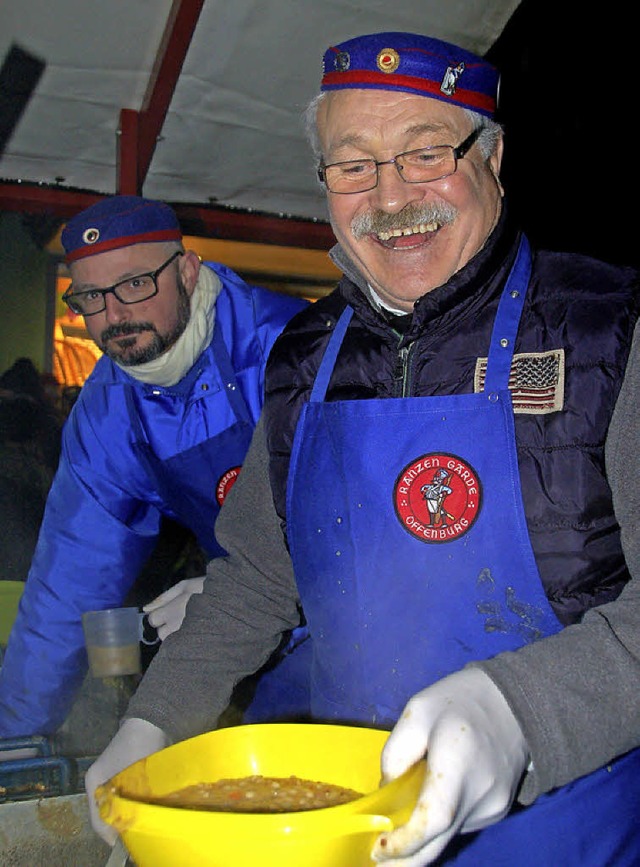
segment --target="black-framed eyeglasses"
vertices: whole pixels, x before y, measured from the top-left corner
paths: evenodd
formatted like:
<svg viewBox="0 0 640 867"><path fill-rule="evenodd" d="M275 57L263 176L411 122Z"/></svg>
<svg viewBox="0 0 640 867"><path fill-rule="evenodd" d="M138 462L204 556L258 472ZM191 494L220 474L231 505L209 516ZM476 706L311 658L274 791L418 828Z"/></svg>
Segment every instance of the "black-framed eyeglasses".
<svg viewBox="0 0 640 867"><path fill-rule="evenodd" d="M398 154L389 160L379 161L369 158L338 162L327 165L321 164L317 170L319 179L330 192L338 194L349 194L365 192L375 188L379 181L379 166L393 164L404 182L412 184L426 183L442 179L456 172L458 160L464 157L476 141L482 131L481 127L476 129L456 147L449 145L438 145L408 151Z"/></svg>
<svg viewBox="0 0 640 867"><path fill-rule="evenodd" d="M87 317L103 311L106 307L105 295L112 293L123 304L133 304L147 300L156 295L158 291L157 278L177 257L183 255L182 251L177 251L154 271L128 278L109 287L100 289L96 288L75 293L72 283L62 297L73 313Z"/></svg>

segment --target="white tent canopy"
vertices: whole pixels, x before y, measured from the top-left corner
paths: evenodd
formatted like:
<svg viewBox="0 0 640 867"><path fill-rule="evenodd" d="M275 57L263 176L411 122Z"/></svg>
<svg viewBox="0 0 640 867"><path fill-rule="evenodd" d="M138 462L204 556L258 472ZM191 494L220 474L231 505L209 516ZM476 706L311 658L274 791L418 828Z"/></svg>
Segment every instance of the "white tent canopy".
<svg viewBox="0 0 640 867"><path fill-rule="evenodd" d="M123 192L118 157L123 108L134 117L144 110L151 86L166 110L149 152L149 170L143 172L140 193L167 201L211 204L306 219L325 219L324 199L315 181L311 156L302 130L301 113L318 88L322 55L327 46L363 32L414 30L448 40L481 54L491 47L517 6L519 0L367 0L204 0L89 0L83 3L71 0L2 0L0 7L0 66L15 47L43 62L42 74L0 150L0 211L3 193L34 184L61 192L72 189L103 193ZM188 47L174 87L157 75L163 42L172 37L168 61L179 52L181 37ZM175 24L184 19L194 23L191 32L188 26Z"/></svg>

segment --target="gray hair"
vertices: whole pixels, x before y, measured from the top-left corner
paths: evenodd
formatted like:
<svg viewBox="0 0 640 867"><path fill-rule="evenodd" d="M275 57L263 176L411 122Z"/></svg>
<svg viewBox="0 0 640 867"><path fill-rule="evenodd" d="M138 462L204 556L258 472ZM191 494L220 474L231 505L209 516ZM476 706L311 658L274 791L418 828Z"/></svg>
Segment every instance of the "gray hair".
<svg viewBox="0 0 640 867"><path fill-rule="evenodd" d="M498 123L487 117L471 110L465 108L463 110L472 123L474 129L481 129L478 144L485 159L489 158L494 152L499 142L503 132L502 126ZM326 91L318 94L310 101L303 115L305 132L315 158L320 162L323 156L317 126L317 117L319 106L327 95Z"/></svg>
<svg viewBox="0 0 640 867"><path fill-rule="evenodd" d="M322 157L322 153L317 126L317 117L319 106L326 96L326 92L320 92L311 100L304 112L303 117L305 133L315 158L320 161Z"/></svg>

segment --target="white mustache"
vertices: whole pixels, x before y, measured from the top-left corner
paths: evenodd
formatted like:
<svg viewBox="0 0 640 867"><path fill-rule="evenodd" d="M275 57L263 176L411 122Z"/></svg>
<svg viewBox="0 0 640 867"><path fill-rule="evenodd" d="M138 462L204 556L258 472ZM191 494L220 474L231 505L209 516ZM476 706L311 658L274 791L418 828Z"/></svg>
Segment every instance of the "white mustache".
<svg viewBox="0 0 640 867"><path fill-rule="evenodd" d="M359 215L351 223L351 231L356 240L370 234L386 233L422 224L437 223L442 226L452 223L458 215L457 209L447 203L436 203L428 204L424 203L419 205L409 204L398 213L391 213L378 210Z"/></svg>

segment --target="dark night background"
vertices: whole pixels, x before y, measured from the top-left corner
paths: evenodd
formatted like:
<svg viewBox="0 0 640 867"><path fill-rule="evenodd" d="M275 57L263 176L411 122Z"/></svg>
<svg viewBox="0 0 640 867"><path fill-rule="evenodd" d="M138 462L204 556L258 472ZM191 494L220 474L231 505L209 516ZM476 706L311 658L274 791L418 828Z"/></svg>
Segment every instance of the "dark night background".
<svg viewBox="0 0 640 867"><path fill-rule="evenodd" d="M634 211L638 198L639 142L637 136L638 49L630 6L610 3L593 6L572 0L524 0L486 57L501 69L500 118L505 128L505 154L502 177L512 207L533 242L549 248L582 252L614 263L640 265L640 244L637 239L638 221Z"/></svg>

